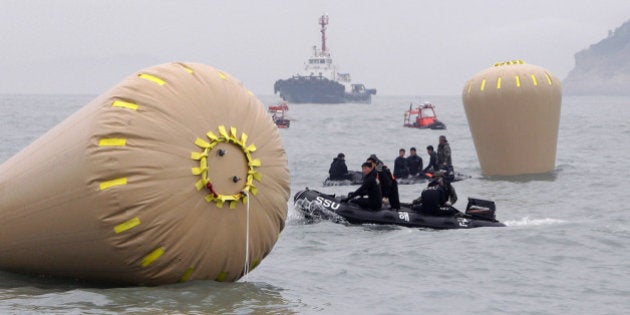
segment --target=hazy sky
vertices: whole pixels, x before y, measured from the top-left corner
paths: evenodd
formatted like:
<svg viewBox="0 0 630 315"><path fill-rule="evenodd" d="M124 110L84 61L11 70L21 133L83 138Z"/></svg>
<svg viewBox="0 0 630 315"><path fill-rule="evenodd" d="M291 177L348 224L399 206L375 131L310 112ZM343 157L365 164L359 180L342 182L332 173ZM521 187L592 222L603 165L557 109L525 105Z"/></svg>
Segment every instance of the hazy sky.
<svg viewBox="0 0 630 315"><path fill-rule="evenodd" d="M302 0L204 1L60 0L54 1L0 0L0 93L42 93L101 94L130 74L149 66L174 61L201 62L230 73L257 95L272 95L275 80L287 78L299 71L314 45L320 45L318 17L326 12L329 16L327 43L335 62L342 72L350 72L353 80L377 89L379 95L458 95L469 78L497 62L518 59L543 67L563 80L575 64L574 54L603 39L630 18L630 0L534 0L520 1L498 0L477 1L371 0Z"/></svg>

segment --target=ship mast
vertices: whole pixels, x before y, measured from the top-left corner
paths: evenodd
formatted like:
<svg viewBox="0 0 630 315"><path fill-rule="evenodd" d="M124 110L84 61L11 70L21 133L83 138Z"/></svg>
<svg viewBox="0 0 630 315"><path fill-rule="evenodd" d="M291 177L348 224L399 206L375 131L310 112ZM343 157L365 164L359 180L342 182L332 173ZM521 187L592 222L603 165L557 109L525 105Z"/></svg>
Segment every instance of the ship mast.
<svg viewBox="0 0 630 315"><path fill-rule="evenodd" d="M326 44L326 38L325 36L326 26L328 23L328 16L325 14L319 18L319 23L321 26L321 39L322 43L321 48L321 52L322 56L326 56L327 55Z"/></svg>

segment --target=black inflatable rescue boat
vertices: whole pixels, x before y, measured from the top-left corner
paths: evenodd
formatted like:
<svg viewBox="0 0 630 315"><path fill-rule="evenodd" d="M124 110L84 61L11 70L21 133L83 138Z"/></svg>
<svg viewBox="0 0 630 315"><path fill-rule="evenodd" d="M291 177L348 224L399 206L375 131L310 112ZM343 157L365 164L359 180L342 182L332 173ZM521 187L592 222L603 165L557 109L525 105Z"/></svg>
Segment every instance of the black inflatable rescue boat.
<svg viewBox="0 0 630 315"><path fill-rule="evenodd" d="M324 186L338 186L355 185L359 185L361 184L363 179L363 175L361 171L349 171L343 179L330 179L330 177L328 177L324 180L323 185Z"/></svg>
<svg viewBox="0 0 630 315"><path fill-rule="evenodd" d="M362 171L349 171L347 177L343 179L334 179L326 178L323 183L323 186L338 186L357 185L361 185L362 181ZM430 173L427 174L411 175L407 177L403 178L396 178L397 183L400 185L409 185L419 183L425 183L427 180L432 178ZM451 182L455 182L470 178L472 176L456 172L454 172L454 178Z"/></svg>
<svg viewBox="0 0 630 315"><path fill-rule="evenodd" d="M410 204L401 204L401 210L382 209L378 211L366 210L351 202L342 202L342 196L329 195L307 188L295 194L294 199L295 209L304 215L307 222L316 222L324 220L329 220L337 223L350 224L376 224L439 229L465 229L481 227L504 227L504 224L496 220L495 215L496 206L493 201L473 198L469 198L465 213L459 212L454 215L438 216L428 215L413 211Z"/></svg>

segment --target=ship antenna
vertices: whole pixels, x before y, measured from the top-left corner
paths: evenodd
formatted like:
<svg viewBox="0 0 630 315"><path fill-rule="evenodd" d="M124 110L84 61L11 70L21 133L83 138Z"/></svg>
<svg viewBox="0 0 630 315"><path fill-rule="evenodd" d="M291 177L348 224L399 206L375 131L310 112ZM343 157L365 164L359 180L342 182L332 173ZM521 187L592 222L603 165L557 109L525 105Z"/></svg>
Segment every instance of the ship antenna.
<svg viewBox="0 0 630 315"><path fill-rule="evenodd" d="M321 34L322 47L321 45L322 56L326 56L327 49L326 48L326 38L325 36L326 26L328 23L328 16L325 14L321 16L319 20L319 24L321 25Z"/></svg>

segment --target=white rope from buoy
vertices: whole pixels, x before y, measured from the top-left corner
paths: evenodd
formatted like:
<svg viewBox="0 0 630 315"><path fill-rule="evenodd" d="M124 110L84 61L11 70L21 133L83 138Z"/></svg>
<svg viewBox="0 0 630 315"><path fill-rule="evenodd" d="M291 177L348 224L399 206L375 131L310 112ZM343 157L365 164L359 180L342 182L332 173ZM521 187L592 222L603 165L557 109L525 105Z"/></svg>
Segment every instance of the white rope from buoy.
<svg viewBox="0 0 630 315"><path fill-rule="evenodd" d="M245 255L244 269L243 271L244 277L248 277L247 276L250 270L249 263L249 247L250 219L250 200L249 195L247 191L243 191L246 196L246 201L247 199L246 206L246 234Z"/></svg>

